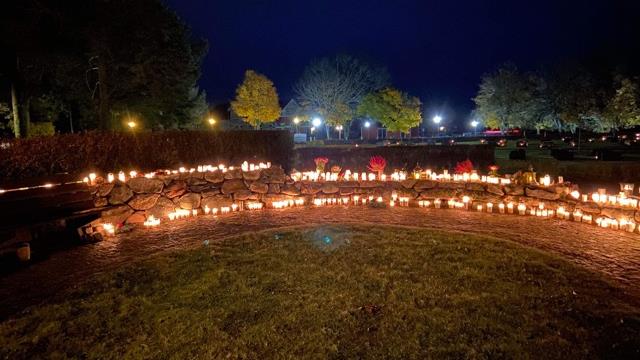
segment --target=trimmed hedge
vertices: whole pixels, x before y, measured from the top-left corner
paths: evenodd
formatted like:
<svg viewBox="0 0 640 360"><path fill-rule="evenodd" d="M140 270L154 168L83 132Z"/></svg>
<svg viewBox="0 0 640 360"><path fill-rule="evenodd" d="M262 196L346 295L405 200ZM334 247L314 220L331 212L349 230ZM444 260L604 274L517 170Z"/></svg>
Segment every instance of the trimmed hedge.
<svg viewBox="0 0 640 360"><path fill-rule="evenodd" d="M132 169L144 171L223 162L230 164L240 164L243 160L268 161L288 167L293 147L292 135L287 131L264 131L240 130L223 132L201 131L175 131L132 133L112 132L94 132L15 140L0 149L0 180L18 180L27 178L47 176L61 173L80 174L89 171L99 171L103 172Z"/></svg>
<svg viewBox="0 0 640 360"><path fill-rule="evenodd" d="M452 146L438 145L419 145L409 146L403 145L401 146L362 147L337 148L327 147L308 147L296 149L296 156L293 167L299 170L308 170L316 168L312 159L319 157L327 157L329 162L326 168L336 165L356 171L365 171L371 157L377 155L384 157L386 161L387 171L395 169L404 169L411 170L418 165L423 168L446 168L452 170L458 162L468 159L472 161L476 169L486 170L488 166L495 164L494 151L494 145L456 145Z"/></svg>

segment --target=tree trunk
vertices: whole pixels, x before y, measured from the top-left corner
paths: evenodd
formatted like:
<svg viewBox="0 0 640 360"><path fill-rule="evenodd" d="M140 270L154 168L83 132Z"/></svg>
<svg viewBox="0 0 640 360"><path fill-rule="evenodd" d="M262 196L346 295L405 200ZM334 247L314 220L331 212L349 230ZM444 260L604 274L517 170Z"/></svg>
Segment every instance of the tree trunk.
<svg viewBox="0 0 640 360"><path fill-rule="evenodd" d="M22 120L20 123L20 127L21 127L20 131L23 137L28 137L29 135L29 128L31 123L30 116L30 97L26 97L22 102L21 111L22 116Z"/></svg>
<svg viewBox="0 0 640 360"><path fill-rule="evenodd" d="M11 87L11 99L12 105L13 125L13 129L15 138L20 138L21 136L20 115L18 97L16 86L15 82L12 82Z"/></svg>
<svg viewBox="0 0 640 360"><path fill-rule="evenodd" d="M102 56L98 56L98 70L99 92L99 104L98 108L99 124L99 128L103 130L107 130L111 128L110 114L109 105L109 99L107 79L107 70Z"/></svg>
<svg viewBox="0 0 640 360"><path fill-rule="evenodd" d="M329 127L325 122L324 128L325 126L326 138L327 140L330 139L330 131Z"/></svg>
<svg viewBox="0 0 640 360"><path fill-rule="evenodd" d="M343 133L343 140L347 140L349 139L351 124L352 124L352 120L350 120L346 122L346 126L344 126Z"/></svg>

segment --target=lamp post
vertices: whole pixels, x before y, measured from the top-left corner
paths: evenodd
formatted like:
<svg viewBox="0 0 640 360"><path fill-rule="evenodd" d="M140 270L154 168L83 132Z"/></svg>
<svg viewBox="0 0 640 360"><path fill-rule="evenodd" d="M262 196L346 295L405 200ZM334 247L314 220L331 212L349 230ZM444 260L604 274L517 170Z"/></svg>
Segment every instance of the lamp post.
<svg viewBox="0 0 640 360"><path fill-rule="evenodd" d="M295 118L294 116L293 122L295 125L295 132L298 133L299 131L298 132L298 127L300 120L297 116Z"/></svg>
<svg viewBox="0 0 640 360"><path fill-rule="evenodd" d="M439 128L440 129L439 125L442 121L442 117L439 115L435 115L432 120L436 126L436 127L440 132Z"/></svg>
<svg viewBox="0 0 640 360"><path fill-rule="evenodd" d="M337 132L338 130L339 140L342 139L342 134L343 126L341 125L337 125L336 128Z"/></svg>
<svg viewBox="0 0 640 360"><path fill-rule="evenodd" d="M129 121L128 120L127 125L132 131L137 127L137 123L134 121Z"/></svg>
<svg viewBox="0 0 640 360"><path fill-rule="evenodd" d="M474 121L471 121L470 125L473 127L474 131L474 135L476 135L476 131L477 127L479 124L480 123L476 120L472 120Z"/></svg>
<svg viewBox="0 0 640 360"><path fill-rule="evenodd" d="M209 120L207 120L210 126L214 126L217 122L215 118L211 117L209 118L207 119Z"/></svg>
<svg viewBox="0 0 640 360"><path fill-rule="evenodd" d="M361 124L361 140L363 140L364 139L363 134L363 125L365 129L366 128L369 128L371 125L370 121L366 120L368 121L365 121L365 122Z"/></svg>

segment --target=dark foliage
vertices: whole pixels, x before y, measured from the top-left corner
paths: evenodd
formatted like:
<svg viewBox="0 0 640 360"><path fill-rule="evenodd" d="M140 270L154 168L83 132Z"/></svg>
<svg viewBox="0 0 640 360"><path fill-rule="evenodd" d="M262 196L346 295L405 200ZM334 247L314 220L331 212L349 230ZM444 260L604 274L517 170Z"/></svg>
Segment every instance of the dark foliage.
<svg viewBox="0 0 640 360"><path fill-rule="evenodd" d="M32 177L46 176L61 173L79 174L90 171L110 172L120 170L129 170L152 171L157 169L176 168L180 166L195 166L199 164L217 164L224 161L227 165L238 165L243 161L268 161L288 167L293 145L290 133L285 131L231 131L223 132L201 131L166 131L162 132L147 132L134 134L115 132L94 132L15 140L8 148L0 150L0 180L19 180Z"/></svg>
<svg viewBox="0 0 640 360"><path fill-rule="evenodd" d="M469 159L480 168L484 168L495 163L494 156L494 146L488 145L461 145L451 146L422 145L418 146L394 146L367 148L363 147L357 148L329 148L322 147L296 149L296 160L293 166L299 170L313 169L313 159L320 156L327 157L330 165L339 165L343 168L358 171L367 171L370 157L378 155L383 157L386 161L386 172L390 172L396 169L402 169L411 170L418 165L424 168L431 167L432 169L441 168L452 169L459 162Z"/></svg>

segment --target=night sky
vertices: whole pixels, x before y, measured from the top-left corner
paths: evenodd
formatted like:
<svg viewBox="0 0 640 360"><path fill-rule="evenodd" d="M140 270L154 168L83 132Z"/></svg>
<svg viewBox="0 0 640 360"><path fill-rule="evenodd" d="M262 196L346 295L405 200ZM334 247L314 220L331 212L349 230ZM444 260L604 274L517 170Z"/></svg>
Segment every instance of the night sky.
<svg viewBox="0 0 640 360"><path fill-rule="evenodd" d="M639 7L631 1L566 1L345 1L324 0L306 1L255 1L167 0L168 4L192 27L194 35L206 38L211 46L204 63L201 86L212 103L230 100L246 69L251 68L265 74L274 81L283 103L293 96L291 88L307 64L314 58L344 53L356 56L387 66L395 86L421 98L428 112L449 110L457 118L465 117L473 106L470 99L474 96L481 76L506 62L511 62L524 70L572 59L583 59L599 56L609 60L625 57L639 41L634 32L637 28Z"/></svg>

